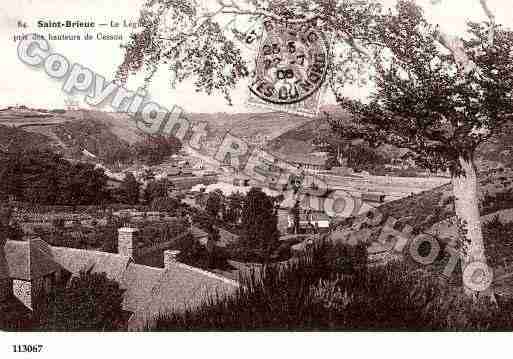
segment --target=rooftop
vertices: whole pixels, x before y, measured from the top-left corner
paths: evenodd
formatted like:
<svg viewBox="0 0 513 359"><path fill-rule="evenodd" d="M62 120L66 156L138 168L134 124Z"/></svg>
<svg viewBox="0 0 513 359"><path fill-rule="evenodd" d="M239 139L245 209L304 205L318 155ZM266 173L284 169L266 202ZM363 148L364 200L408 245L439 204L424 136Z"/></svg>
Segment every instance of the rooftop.
<svg viewBox="0 0 513 359"><path fill-rule="evenodd" d="M82 270L90 270L94 273L98 273L105 272L108 278L120 283L122 282L125 270L131 260L129 257L116 254L98 251L61 247L51 247L55 262L59 264L64 269L73 274L77 274Z"/></svg>
<svg viewBox="0 0 513 359"><path fill-rule="evenodd" d="M138 303L137 308L134 313L129 322L129 328L134 329L141 329L146 325L152 326L154 320L158 314L168 313L172 311L180 311L197 307L204 302L210 297L217 296L229 295L238 287L238 283L228 279L206 271L180 263L176 262L161 272L160 278L156 279L148 269L138 268L133 270L140 276L145 275L154 279L154 285L136 286L137 290L133 290L132 293L128 293L127 305L134 302Z"/></svg>
<svg viewBox="0 0 513 359"><path fill-rule="evenodd" d="M122 255L97 251L50 246L41 239L33 239L29 241L7 241L5 247L6 261L11 278L21 279L29 281L53 272L62 268L76 276L80 271L85 270L95 273L106 273L107 277L119 283L125 291L123 303L123 309L132 313L129 323L129 329L142 329L152 321L156 315L169 311L195 307L211 296L231 293L238 287L238 283L221 276L177 262L171 263L165 268L155 268L134 263L132 259ZM0 256L0 271L2 265Z"/></svg>
<svg viewBox="0 0 513 359"><path fill-rule="evenodd" d="M10 277L14 279L18 279L27 281L31 281L52 273L58 271L60 267L55 261L51 248L47 243L40 239L31 239L26 241L7 241L5 245L5 254L9 269Z"/></svg>
<svg viewBox="0 0 513 359"><path fill-rule="evenodd" d="M324 166L326 162L326 156L320 156L301 154L293 154L291 153L287 154L283 154L276 152L275 153L271 152L272 155L278 159L291 163L297 163L310 165L315 166Z"/></svg>

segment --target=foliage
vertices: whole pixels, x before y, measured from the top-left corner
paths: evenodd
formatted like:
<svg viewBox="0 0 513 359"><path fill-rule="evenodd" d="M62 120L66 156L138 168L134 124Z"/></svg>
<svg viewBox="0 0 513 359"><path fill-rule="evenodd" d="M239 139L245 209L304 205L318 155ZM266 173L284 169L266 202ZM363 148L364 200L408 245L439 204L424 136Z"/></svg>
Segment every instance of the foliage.
<svg viewBox="0 0 513 359"><path fill-rule="evenodd" d="M223 194L221 190L217 189L217 190L210 192L207 199L205 209L208 214L215 218L219 217L220 213L224 212L224 203L225 199Z"/></svg>
<svg viewBox="0 0 513 359"><path fill-rule="evenodd" d="M6 153L0 157L0 166L2 170L0 174L0 195L4 197L11 196L18 200L47 205L63 204L72 205L101 204L109 200L109 194L107 190L107 178L102 169L96 168L92 165L81 163L71 163L67 161L60 155L47 151L29 150L20 152L16 151Z"/></svg>
<svg viewBox="0 0 513 359"><path fill-rule="evenodd" d="M0 125L0 148L8 152L18 152L30 150L48 150L52 147L49 144L49 138L41 134L30 132L18 127L10 126Z"/></svg>
<svg viewBox="0 0 513 359"><path fill-rule="evenodd" d="M120 219L112 219L105 225L98 225L93 228L80 226L82 225L77 224L70 228L49 227L42 227L38 226L34 227L34 233L39 237L49 244L54 246L72 248L94 250L99 250L112 253L117 253L117 247L118 229L125 223Z"/></svg>
<svg viewBox="0 0 513 359"><path fill-rule="evenodd" d="M109 331L122 329L122 320L124 316L122 312L123 291L115 281L108 279L105 273L94 273L81 271L77 277L73 277L67 287L59 288L48 296L45 313L42 315L41 330L52 331Z"/></svg>
<svg viewBox="0 0 513 359"><path fill-rule="evenodd" d="M239 224L242 219L242 212L244 199L244 195L239 192L236 192L231 194L231 195L227 197L227 203L224 210L223 215L223 220L235 224Z"/></svg>
<svg viewBox="0 0 513 359"><path fill-rule="evenodd" d="M483 235L487 242L486 251L489 264L493 269L511 263L505 263L506 258L509 262L513 257L513 223L502 223L497 215L492 220L483 225Z"/></svg>
<svg viewBox="0 0 513 359"><path fill-rule="evenodd" d="M7 227L5 232L3 233L6 233L6 237L10 239L11 240L22 240L24 235L23 229L22 228L18 221L12 221Z"/></svg>
<svg viewBox="0 0 513 359"><path fill-rule="evenodd" d="M139 242L143 246L155 244L155 243L166 242L185 233L188 228L187 225L186 220L182 218L175 218L174 220L164 221L139 221L134 224L140 229Z"/></svg>
<svg viewBox="0 0 513 359"><path fill-rule="evenodd" d="M141 184L137 181L134 175L129 171L125 176L125 177L119 188L115 191L114 195L116 199L119 203L134 205L139 202L140 188Z"/></svg>
<svg viewBox="0 0 513 359"><path fill-rule="evenodd" d="M153 180L148 182L144 191L144 202L147 204L152 204L155 199L168 197L169 191L172 185L172 183L166 179L161 179L159 180Z"/></svg>
<svg viewBox="0 0 513 359"><path fill-rule="evenodd" d="M483 199L482 204L483 208L483 212L491 213L505 209L508 209L512 207L513 199L513 192L511 189L506 191L497 193L493 195L486 194Z"/></svg>
<svg viewBox="0 0 513 359"><path fill-rule="evenodd" d="M175 136L162 136L147 136L143 141L135 143L133 146L133 156L140 161L148 165L156 165L162 163L165 159L174 154L178 153L182 146L180 141Z"/></svg>
<svg viewBox="0 0 513 359"><path fill-rule="evenodd" d="M493 46L488 43L488 26L484 24L468 23L469 40L463 42L464 51L475 65L475 70L468 72L458 70L457 57L442 52L439 42L440 35L438 28L428 23L419 7L410 1L399 1L395 12L381 18L378 23L379 32L376 40L386 48L376 59L376 89L369 103L339 97L340 104L353 114L356 122L351 128L345 128L333 122L334 129L345 136L353 135L365 138L373 144L387 143L410 150L413 158L420 166L433 170L451 170L453 174L460 171L459 158L472 159L476 147L491 136L507 119L513 111L512 91L513 81L513 32L497 26Z"/></svg>
<svg viewBox="0 0 513 359"><path fill-rule="evenodd" d="M162 315L157 320L156 330L367 330L512 330L513 307L511 302L500 297L498 307L490 304L485 297L476 303L461 294L460 290L452 287L425 272L415 271L403 264L391 263L384 266L366 266L361 250L336 246L326 243L316 246L295 260L286 263L265 266L259 271L254 271L240 279L241 285L233 295L228 297L217 296L208 298L203 305L196 309ZM346 255L341 264L337 251Z"/></svg>
<svg viewBox="0 0 513 359"><path fill-rule="evenodd" d="M13 217L13 210L12 206L8 205L0 205L0 237L5 240L7 239L14 240L23 240L23 231L21 227L17 221ZM0 246L2 243L0 240Z"/></svg>
<svg viewBox="0 0 513 359"><path fill-rule="evenodd" d="M99 119L89 116L87 119L67 122L60 125L55 126L54 131L59 138L68 148L67 152L75 158L82 158L84 149L96 156L97 159L110 166L114 166L120 164L130 164L134 162L134 159L148 165L154 165L159 164L167 157L178 152L181 148L181 144L179 140L172 136L147 136L139 142L131 144L121 139L112 131L110 126Z"/></svg>
<svg viewBox="0 0 513 359"><path fill-rule="evenodd" d="M142 31L133 35L126 47L124 60L118 70L117 79L124 83L131 73L144 72L146 81L151 81L160 65L165 65L173 74L172 86L185 80L192 80L197 90L210 94L216 92L221 93L230 104L230 93L242 79L249 74L248 63L242 56L241 45L249 28L267 18L296 21L301 20L318 21L325 30L331 33L333 40L339 43L354 44L353 38L364 39L366 45L371 43L375 32L374 20L381 10L379 1L327 1L322 0L304 1L292 4L279 0L257 0L246 2L242 8L235 3L219 2L210 7L196 0L185 0L169 1L146 1L141 9L139 21L142 25ZM345 80L356 81L349 75L359 71L364 62L352 46L343 49L346 56L334 67ZM231 22L226 26L222 26L220 21L226 13L244 18L245 28L237 26L238 22Z"/></svg>
<svg viewBox="0 0 513 359"><path fill-rule="evenodd" d="M83 112L87 117L81 120L71 121L63 123L54 127L53 131L60 141L66 145L67 152L75 158L82 159L84 149L109 165L113 165L120 162L125 163L129 162L131 153L129 144L123 140L119 139L117 135L112 132L110 127L101 119L95 118L87 112Z"/></svg>
<svg viewBox="0 0 513 359"><path fill-rule="evenodd" d="M182 207L182 203L179 199L172 197L158 197L153 199L150 206L152 211L166 212L171 215L174 216L178 215Z"/></svg>
<svg viewBox="0 0 513 359"><path fill-rule="evenodd" d="M187 235L187 236L180 238L174 243L173 248L180 251L178 256L178 260L183 263L196 267L210 270L215 269L224 269L231 268L227 261L227 257L220 248L214 247L210 250L201 244L191 235Z"/></svg>
<svg viewBox="0 0 513 359"><path fill-rule="evenodd" d="M277 225L278 221L275 211L273 199L265 194L260 188L252 188L245 197L242 210L242 220L241 227L243 232L240 241L231 248L232 254L234 258L262 262L268 261L273 250L277 249L280 234Z"/></svg>
<svg viewBox="0 0 513 359"><path fill-rule="evenodd" d="M240 50L235 47L233 42L227 38L219 24L211 19L200 19L199 11L202 7L194 1L167 2L163 1L151 2L147 1L141 12L140 22L143 26L142 32L133 35L130 41L126 46L125 60L118 70L117 78L124 82L131 72L143 71L147 74L146 78L150 80L154 74L157 67L160 63L166 63L175 75L175 79L181 81L192 77L198 90L210 94L215 91L219 91L229 100L229 89L233 89L239 77L248 72L240 54ZM164 16L169 17L175 25L171 27L165 25ZM176 29L190 29L182 33Z"/></svg>
<svg viewBox="0 0 513 359"><path fill-rule="evenodd" d="M371 144L387 143L410 150L409 156L419 165L432 171L449 171L452 176L455 199L455 211L462 229L458 232L459 242L464 244L463 261L486 260L480 224L476 182L475 153L478 145L490 138L510 118L513 111L513 32L493 24L469 22L467 26L468 40L450 39L440 33L440 29L427 21L420 7L414 1L402 0L397 2L396 11L377 19L376 41L382 44L383 50L377 52L375 57L376 77L376 88L368 102L343 98L338 98L340 104L355 117L355 123L348 127L342 126L333 120L333 128L343 136L363 137ZM461 43L456 51L451 44ZM444 52L443 44L451 53Z"/></svg>
<svg viewBox="0 0 513 359"><path fill-rule="evenodd" d="M389 161L383 157L381 153L367 145L361 144L356 145L348 145L341 149L339 154L339 148L337 147L330 146L328 152L328 166L332 167L335 166L340 166L344 165L352 169L357 172L366 171L373 173L383 169L384 165L388 163ZM347 161L345 164L341 164L339 160L340 155Z"/></svg>

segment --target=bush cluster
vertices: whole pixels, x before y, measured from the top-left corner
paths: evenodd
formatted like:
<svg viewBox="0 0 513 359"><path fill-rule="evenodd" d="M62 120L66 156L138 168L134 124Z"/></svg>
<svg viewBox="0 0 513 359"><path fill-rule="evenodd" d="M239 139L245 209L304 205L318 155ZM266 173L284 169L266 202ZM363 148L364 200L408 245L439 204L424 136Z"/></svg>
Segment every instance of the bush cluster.
<svg viewBox="0 0 513 359"><path fill-rule="evenodd" d="M403 330L511 330L513 326L513 307L511 301L497 296L498 302L493 304L487 296L475 301L461 293L460 287L454 287L423 270L412 270L408 265L401 263L390 263L384 266L372 266L366 263L366 249L321 243L298 258L282 264L267 265L258 271L254 270L240 278L241 285L234 295L205 298L205 303L197 309L160 315L156 323L156 330Z"/></svg>

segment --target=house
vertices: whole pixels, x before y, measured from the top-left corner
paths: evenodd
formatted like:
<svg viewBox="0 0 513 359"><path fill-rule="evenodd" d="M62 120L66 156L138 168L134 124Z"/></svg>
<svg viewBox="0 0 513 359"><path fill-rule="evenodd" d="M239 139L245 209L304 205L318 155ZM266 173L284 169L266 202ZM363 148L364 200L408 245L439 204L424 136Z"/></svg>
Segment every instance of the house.
<svg viewBox="0 0 513 359"><path fill-rule="evenodd" d="M274 161L275 161L274 165L281 168L287 168L290 166L303 170L314 173L323 171L327 170L326 161L326 157L315 156L307 154L288 154L286 155L278 153L274 153L270 153L275 157Z"/></svg>
<svg viewBox="0 0 513 359"><path fill-rule="evenodd" d="M191 233L194 239L199 242L199 243L204 244L207 242L209 236L208 233L199 228L195 226L191 226Z"/></svg>
<svg viewBox="0 0 513 359"><path fill-rule="evenodd" d="M41 296L49 294L61 279L62 268L54 261L53 254L51 248L47 243L40 239L31 239L26 241L7 241L4 247L5 255L9 270L13 293L26 307L32 310L37 310L37 301Z"/></svg>
<svg viewBox="0 0 513 359"><path fill-rule="evenodd" d="M386 195L383 193L374 193L364 192L360 194L363 201L374 203L384 203L385 201Z"/></svg>
<svg viewBox="0 0 513 359"><path fill-rule="evenodd" d="M17 299L13 294L13 281L10 275L9 266L5 255L5 251L3 250L5 242L1 237L0 239L0 317L0 329L5 330L25 329L24 327L30 326L30 310L26 308L24 304ZM21 325L20 322L25 322L25 325Z"/></svg>
<svg viewBox="0 0 513 359"><path fill-rule="evenodd" d="M299 219L299 228L295 229L294 226L294 217L293 213L289 213L287 218L288 222L287 230L291 232L297 231L296 234L301 233L312 232L317 233L323 231L328 231L333 220L333 218L329 216L322 211L300 210Z"/></svg>
<svg viewBox="0 0 513 359"><path fill-rule="evenodd" d="M118 253L113 253L51 246L42 240L37 238L24 241L8 241L0 247L0 318L5 318L7 314L12 315L14 306L19 314L17 320L10 320L14 323L19 322L22 316L28 317L37 313L38 308L34 305L41 296L47 295L59 284L63 285L72 277L84 270L94 273L105 273L108 278L117 282L125 290L122 307L126 314L126 325L128 330L139 330L152 325L156 316L161 313L194 308L204 302L211 295L230 295L239 285L236 281L181 263L177 261L178 251L168 249L158 252L163 257L164 267L153 267L136 263L134 258L139 246L137 242L137 230L133 228L119 228ZM0 319L0 329L17 327Z"/></svg>
<svg viewBox="0 0 513 359"><path fill-rule="evenodd" d="M195 176L190 174L186 176L172 177L168 177L169 182L178 190L188 190L195 186L199 184L207 185L218 182L218 175L200 176Z"/></svg>

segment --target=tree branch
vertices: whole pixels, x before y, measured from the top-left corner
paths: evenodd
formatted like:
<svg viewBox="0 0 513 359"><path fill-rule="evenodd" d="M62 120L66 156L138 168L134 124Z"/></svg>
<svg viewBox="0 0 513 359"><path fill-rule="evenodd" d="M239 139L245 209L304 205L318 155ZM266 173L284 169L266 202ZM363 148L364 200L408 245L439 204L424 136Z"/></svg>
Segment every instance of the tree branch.
<svg viewBox="0 0 513 359"><path fill-rule="evenodd" d="M466 54L462 40L457 37L449 35L443 32L439 31L438 41L453 54L459 70L466 74L467 74L476 69L476 66ZM495 34L495 16L488 5L487 0L479 0L482 8L490 21L490 26L488 40L488 46L493 46Z"/></svg>
<svg viewBox="0 0 513 359"><path fill-rule="evenodd" d="M480 4L490 21L490 25L488 37L488 46L492 47L494 43L495 31L495 16L489 7L488 4L487 0L480 0Z"/></svg>
<svg viewBox="0 0 513 359"><path fill-rule="evenodd" d="M468 74L477 68L475 63L467 56L462 39L458 37L447 34L443 32L439 31L437 41L442 45L451 52L454 58L458 68L460 72L461 70L464 74Z"/></svg>
<svg viewBox="0 0 513 359"><path fill-rule="evenodd" d="M271 13L262 11L242 10L221 10L222 15L223 14L227 14L238 15L245 16L243 15L251 16L266 17L278 21L282 20L281 18Z"/></svg>

